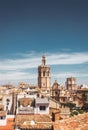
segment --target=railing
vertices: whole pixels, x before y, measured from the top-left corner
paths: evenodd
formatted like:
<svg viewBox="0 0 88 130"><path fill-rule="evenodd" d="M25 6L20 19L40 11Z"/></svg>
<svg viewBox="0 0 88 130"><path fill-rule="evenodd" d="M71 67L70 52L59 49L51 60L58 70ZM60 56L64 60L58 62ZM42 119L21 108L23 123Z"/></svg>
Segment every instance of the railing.
<svg viewBox="0 0 88 130"><path fill-rule="evenodd" d="M34 109L32 107L31 109L29 108L25 109L27 108L22 108L20 109L19 107L18 112L20 114L34 114Z"/></svg>
<svg viewBox="0 0 88 130"><path fill-rule="evenodd" d="M18 111L18 114L34 114L34 111Z"/></svg>
<svg viewBox="0 0 88 130"><path fill-rule="evenodd" d="M15 118L15 115L7 115L7 118Z"/></svg>

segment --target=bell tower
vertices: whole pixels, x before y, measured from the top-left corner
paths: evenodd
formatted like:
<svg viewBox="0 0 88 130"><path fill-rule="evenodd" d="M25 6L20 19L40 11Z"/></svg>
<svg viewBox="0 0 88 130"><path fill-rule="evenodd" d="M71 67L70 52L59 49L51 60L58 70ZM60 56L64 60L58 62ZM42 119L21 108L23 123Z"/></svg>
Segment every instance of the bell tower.
<svg viewBox="0 0 88 130"><path fill-rule="evenodd" d="M44 54L42 57L42 65L38 66L38 86L42 89L40 90L47 91L45 90L50 91L50 66L46 65L46 58Z"/></svg>
<svg viewBox="0 0 88 130"><path fill-rule="evenodd" d="M76 78L74 77L69 77L68 79L67 77L66 84L66 89L71 92L73 92L77 89L76 84Z"/></svg>

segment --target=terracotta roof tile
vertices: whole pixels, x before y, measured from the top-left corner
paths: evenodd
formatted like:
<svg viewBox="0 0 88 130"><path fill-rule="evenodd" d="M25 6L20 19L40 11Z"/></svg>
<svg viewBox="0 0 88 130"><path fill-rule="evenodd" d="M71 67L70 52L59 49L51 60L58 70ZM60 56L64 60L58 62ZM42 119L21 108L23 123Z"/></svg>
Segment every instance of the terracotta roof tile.
<svg viewBox="0 0 88 130"><path fill-rule="evenodd" d="M0 126L0 130L14 130L14 121L13 123L14 118L7 118L7 125L5 126Z"/></svg>
<svg viewBox="0 0 88 130"><path fill-rule="evenodd" d="M88 113L84 113L86 114L83 114L69 118L70 119L60 120L58 124L59 129L68 130L88 130Z"/></svg>
<svg viewBox="0 0 88 130"><path fill-rule="evenodd" d="M17 115L15 120L15 124L18 125L22 128L25 128L23 127L28 128L32 128L30 127L35 128L40 128L38 127L43 128L51 128L52 126L52 122L49 116L50 115ZM33 125L31 125L31 121L34 121L36 123Z"/></svg>

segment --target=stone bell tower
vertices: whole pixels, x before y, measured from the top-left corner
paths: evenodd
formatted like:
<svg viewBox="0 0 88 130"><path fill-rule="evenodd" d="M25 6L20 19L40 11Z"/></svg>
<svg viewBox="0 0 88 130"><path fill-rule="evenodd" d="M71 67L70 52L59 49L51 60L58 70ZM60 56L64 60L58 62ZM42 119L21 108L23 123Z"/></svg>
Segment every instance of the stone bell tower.
<svg viewBox="0 0 88 130"><path fill-rule="evenodd" d="M77 89L76 82L76 78L74 77L69 77L68 79L67 77L66 84L66 89L71 92L72 92Z"/></svg>
<svg viewBox="0 0 88 130"><path fill-rule="evenodd" d="M42 65L38 66L38 85L41 89L42 90L46 91L50 91L50 66L47 66L46 63L46 58L43 54L42 59Z"/></svg>

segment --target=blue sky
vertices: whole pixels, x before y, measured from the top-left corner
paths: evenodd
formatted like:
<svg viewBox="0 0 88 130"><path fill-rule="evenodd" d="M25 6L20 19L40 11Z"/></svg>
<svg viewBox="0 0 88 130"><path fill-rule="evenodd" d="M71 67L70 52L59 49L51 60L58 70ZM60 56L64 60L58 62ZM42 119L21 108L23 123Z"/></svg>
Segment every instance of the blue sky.
<svg viewBox="0 0 88 130"><path fill-rule="evenodd" d="M16 84L21 81L30 83L37 84L37 67L41 64L41 60L42 54L46 54L47 63L51 68L51 85L56 78L60 84L65 84L66 78L72 76L77 78L77 84L88 84L88 1L86 0L60 0L62 1L56 0L14 0L16 1L8 0L2 0L0 3L0 84L11 83Z"/></svg>

